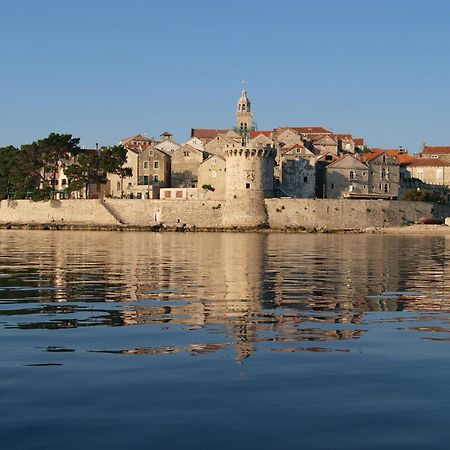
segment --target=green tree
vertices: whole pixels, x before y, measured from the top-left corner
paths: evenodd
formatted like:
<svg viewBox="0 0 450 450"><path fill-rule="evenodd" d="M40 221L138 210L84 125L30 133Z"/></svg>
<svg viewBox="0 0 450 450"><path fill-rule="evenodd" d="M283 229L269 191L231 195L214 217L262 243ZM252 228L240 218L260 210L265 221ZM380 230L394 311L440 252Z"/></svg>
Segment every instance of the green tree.
<svg viewBox="0 0 450 450"><path fill-rule="evenodd" d="M47 138L41 139L21 147L21 161L25 164L27 173L32 177L39 179L39 187L45 191L49 191L52 199L55 196L54 187L56 183L56 179L59 169L65 167L69 158L77 155L80 151L79 142L80 138L73 138L71 134L63 134L51 133Z"/></svg>
<svg viewBox="0 0 450 450"><path fill-rule="evenodd" d="M0 199L8 198L15 189L14 182L14 169L17 165L18 161L18 149L12 146L0 148Z"/></svg>
<svg viewBox="0 0 450 450"><path fill-rule="evenodd" d="M73 192L83 190L84 188L86 200L90 197L90 184L105 184L107 180L106 172L103 167L102 163L102 159L96 152L86 152L81 154L76 158L76 162L68 166L64 171L69 181L67 192Z"/></svg>
<svg viewBox="0 0 450 450"><path fill-rule="evenodd" d="M209 184L203 184L202 187L203 190L205 191L203 199L204 198L205 198L208 192L209 191L214 192L215 190L215 188Z"/></svg>
<svg viewBox="0 0 450 450"><path fill-rule="evenodd" d="M127 160L127 149L120 145L110 147L102 151L101 156L102 162L102 166L105 172L118 175L120 177L121 193L121 198L123 195L123 179L132 176L132 169L129 167L125 167Z"/></svg>

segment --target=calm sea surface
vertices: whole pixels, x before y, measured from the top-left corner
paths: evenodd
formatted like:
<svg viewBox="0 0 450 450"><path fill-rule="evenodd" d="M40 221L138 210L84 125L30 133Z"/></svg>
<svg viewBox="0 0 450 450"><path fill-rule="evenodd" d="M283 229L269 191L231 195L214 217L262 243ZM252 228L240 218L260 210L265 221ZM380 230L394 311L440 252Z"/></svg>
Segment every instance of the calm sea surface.
<svg viewBox="0 0 450 450"><path fill-rule="evenodd" d="M38 450L129 449L417 449L450 448L450 237L412 236L196 233L70 232L4 230L0 232L0 443L2 449Z"/></svg>

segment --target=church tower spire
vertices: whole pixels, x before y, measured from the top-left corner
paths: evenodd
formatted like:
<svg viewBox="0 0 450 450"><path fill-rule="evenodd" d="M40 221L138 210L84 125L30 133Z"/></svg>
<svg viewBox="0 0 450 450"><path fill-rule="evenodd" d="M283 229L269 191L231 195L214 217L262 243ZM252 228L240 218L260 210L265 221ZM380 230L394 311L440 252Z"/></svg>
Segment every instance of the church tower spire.
<svg viewBox="0 0 450 450"><path fill-rule="evenodd" d="M244 136L246 136L248 132L252 130L252 119L251 104L248 98L246 89L245 84L245 80L242 83L242 92L237 104L236 119L236 123L235 121L237 131L241 133Z"/></svg>

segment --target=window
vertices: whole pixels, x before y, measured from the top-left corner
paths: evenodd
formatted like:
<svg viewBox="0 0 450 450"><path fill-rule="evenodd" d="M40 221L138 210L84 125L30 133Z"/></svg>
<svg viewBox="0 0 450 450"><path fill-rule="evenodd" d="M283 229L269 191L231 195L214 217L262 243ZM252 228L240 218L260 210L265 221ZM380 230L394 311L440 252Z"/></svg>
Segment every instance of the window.
<svg viewBox="0 0 450 450"><path fill-rule="evenodd" d="M382 168L381 173L381 178L383 179L387 179L388 177L387 178L388 173L386 169L387 168Z"/></svg>
<svg viewBox="0 0 450 450"><path fill-rule="evenodd" d="M67 185L67 179L62 179L61 182L62 187L63 186Z"/></svg>
<svg viewBox="0 0 450 450"><path fill-rule="evenodd" d="M306 176L303 177L303 182L306 183L308 182L308 177Z"/></svg>
<svg viewBox="0 0 450 450"><path fill-rule="evenodd" d="M148 169L149 167L149 163L148 161L144 161L143 163L143 167L144 169Z"/></svg>
<svg viewBox="0 0 450 450"><path fill-rule="evenodd" d="M144 175L143 178L143 183L144 185L148 185L149 183L149 179L148 175Z"/></svg>
<svg viewBox="0 0 450 450"><path fill-rule="evenodd" d="M250 189L250 183L246 183L246 189Z"/></svg>
<svg viewBox="0 0 450 450"><path fill-rule="evenodd" d="M334 189L334 183L331 183L331 187L330 185L331 189Z"/></svg>
<svg viewBox="0 0 450 450"><path fill-rule="evenodd" d="M117 191L120 191L121 186L120 182L117 182Z"/></svg>
<svg viewBox="0 0 450 450"><path fill-rule="evenodd" d="M217 158L212 158L211 161L212 164L217 164Z"/></svg>
<svg viewBox="0 0 450 450"><path fill-rule="evenodd" d="M354 191L354 186L352 185L349 186L349 191L352 192Z"/></svg>
<svg viewBox="0 0 450 450"><path fill-rule="evenodd" d="M171 191L165 191L164 193L164 197L167 198L171 198Z"/></svg>
<svg viewBox="0 0 450 450"><path fill-rule="evenodd" d="M211 170L211 177L215 178L216 176L217 178L217 173L214 169L212 172Z"/></svg>
<svg viewBox="0 0 450 450"><path fill-rule="evenodd" d="M159 182L159 178L158 175L154 174L156 175L153 175L153 182L157 183Z"/></svg>
<svg viewBox="0 0 450 450"><path fill-rule="evenodd" d="M154 169L159 169L159 161L154 161L153 165Z"/></svg>
<svg viewBox="0 0 450 450"><path fill-rule="evenodd" d="M190 154L189 151L184 151L184 155L185 157L189 157Z"/></svg>
<svg viewBox="0 0 450 450"><path fill-rule="evenodd" d="M387 162L386 161L386 156L384 153L382 159L383 163Z"/></svg>
<svg viewBox="0 0 450 450"><path fill-rule="evenodd" d="M183 196L183 192L181 191L176 191L176 197L178 198L182 198Z"/></svg>
<svg viewBox="0 0 450 450"><path fill-rule="evenodd" d="M149 149L148 154L150 156L154 156L154 150L153 149Z"/></svg>
<svg viewBox="0 0 450 450"><path fill-rule="evenodd" d="M386 183L384 185L384 192L387 193L389 192L389 185L390 184Z"/></svg>
<svg viewBox="0 0 450 450"><path fill-rule="evenodd" d="M355 179L355 173L352 169L349 173L349 179Z"/></svg>

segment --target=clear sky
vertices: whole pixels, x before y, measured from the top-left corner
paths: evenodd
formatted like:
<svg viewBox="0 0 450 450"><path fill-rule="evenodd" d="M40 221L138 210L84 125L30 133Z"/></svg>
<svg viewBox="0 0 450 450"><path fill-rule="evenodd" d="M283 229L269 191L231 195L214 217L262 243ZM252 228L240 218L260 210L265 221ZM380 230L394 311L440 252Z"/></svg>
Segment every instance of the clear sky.
<svg viewBox="0 0 450 450"><path fill-rule="evenodd" d="M53 132L68 132L80 138L85 146L115 144L122 138L139 133L154 136L171 129L177 141L187 140L191 128L220 128L233 126L235 108L241 87L241 80L246 80L254 116L260 130L286 125L320 125L339 133L351 133L357 137L364 137L369 146L395 147L404 146L413 154L424 141L430 145L450 145L450 0L222 0L0 0L0 146L25 144Z"/></svg>

